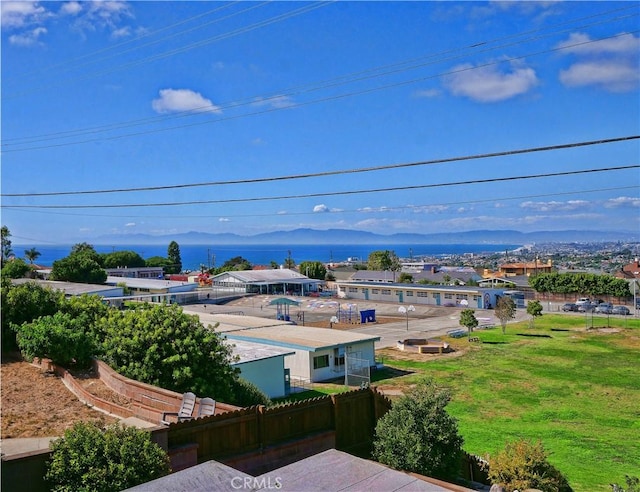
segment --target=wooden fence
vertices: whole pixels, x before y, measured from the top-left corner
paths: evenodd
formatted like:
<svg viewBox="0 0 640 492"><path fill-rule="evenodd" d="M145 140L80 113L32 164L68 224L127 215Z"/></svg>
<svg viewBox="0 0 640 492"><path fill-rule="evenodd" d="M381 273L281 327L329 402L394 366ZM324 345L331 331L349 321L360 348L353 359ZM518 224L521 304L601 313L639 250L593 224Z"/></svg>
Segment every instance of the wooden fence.
<svg viewBox="0 0 640 492"><path fill-rule="evenodd" d="M260 458L267 453L278 453L278 448L285 447L289 448L289 463L298 460L327 448L328 444L334 442L337 449L369 458L376 421L391 408L391 402L374 388L366 388L339 394L284 404L273 407L256 406L190 421L172 424L168 427L167 438L169 451L197 444L197 464L212 459L223 462L236 462L239 457L244 456L245 470L264 470L264 459ZM292 449L290 444L296 441L306 441L304 448ZM282 467L283 460L274 460L274 464Z"/></svg>

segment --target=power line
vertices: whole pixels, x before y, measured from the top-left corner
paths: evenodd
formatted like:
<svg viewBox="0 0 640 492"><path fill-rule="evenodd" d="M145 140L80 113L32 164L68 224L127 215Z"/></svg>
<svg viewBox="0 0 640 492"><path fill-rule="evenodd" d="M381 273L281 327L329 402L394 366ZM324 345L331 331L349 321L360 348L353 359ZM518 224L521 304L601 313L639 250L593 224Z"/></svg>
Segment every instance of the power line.
<svg viewBox="0 0 640 492"><path fill-rule="evenodd" d="M530 56L535 56L551 52L564 50L613 38L629 35L639 31L632 31L546 50L500 60L460 70L454 70L359 91L341 94L298 103L292 103L282 107L278 107L199 122L125 134L86 139L77 141L23 148L2 150L5 153L44 149L138 136L215 123L252 116L355 96L416 83L440 77L518 60ZM243 100L215 106L221 111L262 102L268 102L276 98L289 97L342 85L385 76L455 59L461 58L464 54L381 73L353 78L358 75L412 62L412 60L374 69L370 69L323 82L319 85L302 86L266 96L256 96ZM69 138L101 133L193 116L198 113L198 108L167 116L154 117L84 129L72 130L29 137L19 137L4 140L3 147L19 145L26 145L61 138ZM490 51L529 41L525 41L479 50L478 53ZM467 48L474 48L489 42L475 43ZM448 52L459 51L466 48L459 48ZM432 58L437 55L431 55L427 58Z"/></svg>
<svg viewBox="0 0 640 492"><path fill-rule="evenodd" d="M553 177L567 176L634 169L640 168L640 164L623 166L600 168L581 170L518 176L460 181L444 183L403 186L373 189L315 193L300 195L288 195L268 197L259 197L232 199L206 200L199 200L179 202L141 203L132 204L72 205L13 205L12 208L57 209L131 208L148 207L160 207L194 205L230 203L245 203L261 201L270 201L333 196L341 196L424 189L479 184L493 183Z"/></svg>
<svg viewBox="0 0 640 492"><path fill-rule="evenodd" d="M463 161L516 155L549 151L572 148L635 140L640 139L640 134L622 137L570 143L522 149L515 149L490 153L462 156L405 163L341 170L272 177L185 184L145 187L97 190L51 192L31 193L2 193L0 197L28 197L74 195L100 194L165 190L191 188L198 187L261 183L342 175L362 173L423 166Z"/></svg>
<svg viewBox="0 0 640 492"><path fill-rule="evenodd" d="M410 205L377 207L365 210L361 208L353 209L342 209L336 210L330 209L322 213L339 214L388 212L393 212L407 210L417 210L432 207L443 207L520 200L563 196L626 190L632 189L637 190L639 186L626 186L559 192L540 194L502 197L493 196L489 198L459 201L417 204ZM219 215L208 214L204 215L134 215L130 214L122 215L59 212L17 208L10 205L6 205L1 208L18 212L81 217L123 218L166 219L182 220L188 218L219 218L272 217L274 213L227 214ZM285 212L283 216L317 215L319 212Z"/></svg>

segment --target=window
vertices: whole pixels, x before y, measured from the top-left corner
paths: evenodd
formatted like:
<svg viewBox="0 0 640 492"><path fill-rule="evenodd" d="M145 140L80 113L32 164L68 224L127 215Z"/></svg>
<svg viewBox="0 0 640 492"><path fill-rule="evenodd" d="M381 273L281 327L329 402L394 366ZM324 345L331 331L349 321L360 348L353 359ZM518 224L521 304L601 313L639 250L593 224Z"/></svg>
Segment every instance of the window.
<svg viewBox="0 0 640 492"><path fill-rule="evenodd" d="M326 354L324 355L318 356L313 359L314 370L323 368L328 367L329 367L329 356L330 355Z"/></svg>
<svg viewBox="0 0 640 492"><path fill-rule="evenodd" d="M389 289L382 289L381 293L383 294L381 295L391 295L391 290Z"/></svg>
<svg viewBox="0 0 640 492"><path fill-rule="evenodd" d="M379 294L380 290L381 289L372 289L372 294Z"/></svg>
<svg viewBox="0 0 640 492"><path fill-rule="evenodd" d="M452 299L453 297L454 296L450 293L445 293L444 298L447 299Z"/></svg>
<svg viewBox="0 0 640 492"><path fill-rule="evenodd" d="M417 295L417 297L428 297L428 293L426 292L418 292Z"/></svg>
<svg viewBox="0 0 640 492"><path fill-rule="evenodd" d="M409 297L413 297L414 295L413 291L406 291L406 296Z"/></svg>
<svg viewBox="0 0 640 492"><path fill-rule="evenodd" d="M358 291L358 289L354 287L350 287L349 286L348 291L352 293L357 293Z"/></svg>

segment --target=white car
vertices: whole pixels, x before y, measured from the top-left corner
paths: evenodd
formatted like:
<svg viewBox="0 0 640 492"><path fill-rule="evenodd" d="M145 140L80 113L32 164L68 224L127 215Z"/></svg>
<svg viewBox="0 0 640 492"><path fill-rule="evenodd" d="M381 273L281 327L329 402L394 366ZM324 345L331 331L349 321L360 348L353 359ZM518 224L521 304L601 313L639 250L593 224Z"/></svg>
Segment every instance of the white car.
<svg viewBox="0 0 640 492"><path fill-rule="evenodd" d="M590 299L586 297L581 297L583 298L580 298L574 303L579 306L581 305L588 304L590 303Z"/></svg>

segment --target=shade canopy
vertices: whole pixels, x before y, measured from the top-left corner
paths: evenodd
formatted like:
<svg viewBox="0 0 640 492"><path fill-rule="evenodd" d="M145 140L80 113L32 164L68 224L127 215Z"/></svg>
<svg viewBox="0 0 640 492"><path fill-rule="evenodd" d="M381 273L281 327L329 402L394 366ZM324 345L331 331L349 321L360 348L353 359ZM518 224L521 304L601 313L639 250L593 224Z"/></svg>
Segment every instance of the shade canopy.
<svg viewBox="0 0 640 492"><path fill-rule="evenodd" d="M269 305L292 305L296 306L300 305L300 302L298 301L283 297L281 298L274 299L270 301Z"/></svg>

